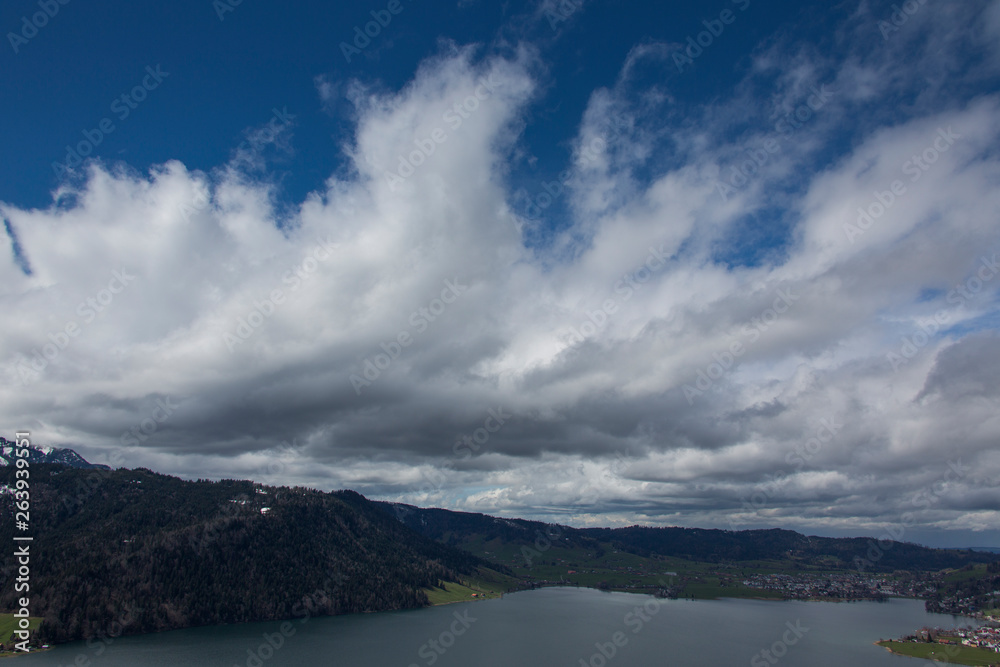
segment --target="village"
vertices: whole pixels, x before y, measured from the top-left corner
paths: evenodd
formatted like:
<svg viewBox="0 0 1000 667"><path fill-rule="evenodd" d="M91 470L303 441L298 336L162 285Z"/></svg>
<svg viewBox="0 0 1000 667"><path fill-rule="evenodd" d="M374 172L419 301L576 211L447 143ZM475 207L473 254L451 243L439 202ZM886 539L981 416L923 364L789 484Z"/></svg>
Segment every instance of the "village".
<svg viewBox="0 0 1000 667"><path fill-rule="evenodd" d="M986 649L1000 653L1000 627L992 626L972 627L960 629L923 628L914 634L903 637L898 641L908 643L933 643L947 645L961 645L969 647Z"/></svg>
<svg viewBox="0 0 1000 667"><path fill-rule="evenodd" d="M965 630L961 630L957 633L963 645L990 649L996 652L1000 653L1000 627L983 626L979 628Z"/></svg>
<svg viewBox="0 0 1000 667"><path fill-rule="evenodd" d="M742 580L743 585L755 589L777 592L787 599L843 599L847 600L870 599L884 599L888 597L919 597L924 590L922 585L901 585L897 582L891 582L884 577L851 573L839 573L837 574L759 574L748 577ZM934 588L927 586L930 591Z"/></svg>

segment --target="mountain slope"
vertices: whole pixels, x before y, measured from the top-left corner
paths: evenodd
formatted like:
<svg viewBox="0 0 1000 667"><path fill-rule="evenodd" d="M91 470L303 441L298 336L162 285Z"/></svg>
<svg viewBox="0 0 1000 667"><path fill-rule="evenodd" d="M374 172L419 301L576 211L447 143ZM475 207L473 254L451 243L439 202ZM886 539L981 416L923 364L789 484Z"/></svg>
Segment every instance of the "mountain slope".
<svg viewBox="0 0 1000 667"><path fill-rule="evenodd" d="M246 481L190 482L144 470L95 471L40 464L31 466L31 612L44 618L40 637L48 642L93 637L118 621L128 634L202 625L417 607L429 604L424 590L475 571L485 563L471 555L440 544L412 532L353 491L326 493L311 490L265 487ZM14 533L12 495L0 496L0 539L9 544ZM14 609L13 557L8 555L0 606ZM0 468L0 484L14 486L14 468Z"/></svg>
<svg viewBox="0 0 1000 667"><path fill-rule="evenodd" d="M877 542L870 538L832 538L803 535L794 531L778 529L734 531L668 527L661 528L633 526L619 529L599 528L581 529L584 535L616 544L632 553L679 557L708 562L787 559L816 564L824 562L836 568L857 569L861 563L863 571L932 570L962 567L971 563L993 562L1000 559L994 554L965 550L937 549L904 542Z"/></svg>
<svg viewBox="0 0 1000 667"><path fill-rule="evenodd" d="M482 541L498 540L504 543L531 544L541 535L546 536L557 531L564 534L564 541L570 541L575 546L588 546L592 548L594 540L573 529L531 520L499 518L486 515L433 508L422 508L400 503L376 502L377 506L394 516L403 524L425 536L451 546L467 548L469 539L473 538Z"/></svg>
<svg viewBox="0 0 1000 667"><path fill-rule="evenodd" d="M88 462L73 449L30 445L26 448L28 452L27 458L30 464L43 463L54 463L76 468L110 470L108 466L101 464L93 464ZM15 458L15 443L0 436L0 466L12 465Z"/></svg>
<svg viewBox="0 0 1000 667"><path fill-rule="evenodd" d="M736 531L670 527L587 528L581 529L518 519L510 520L480 514L421 508L395 503L378 503L382 508L416 531L440 542L470 550L480 556L488 556L478 545L500 542L537 549L537 543L557 539L561 547L594 550L618 549L638 556L679 558L702 562L791 561L806 565L842 569L858 569L859 558L866 571L891 571L899 569L932 570L962 567L971 563L986 563L1000 561L1000 556L983 551L934 549L908 543L888 542L880 544L869 538L828 538L803 535L793 531L777 529ZM874 543L878 551L871 552Z"/></svg>

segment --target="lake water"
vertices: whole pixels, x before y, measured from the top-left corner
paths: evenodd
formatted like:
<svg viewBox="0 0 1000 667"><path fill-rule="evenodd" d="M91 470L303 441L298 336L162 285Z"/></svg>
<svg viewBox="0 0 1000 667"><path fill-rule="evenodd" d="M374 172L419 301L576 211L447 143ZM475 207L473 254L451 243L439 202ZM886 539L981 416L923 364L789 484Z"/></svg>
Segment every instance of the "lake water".
<svg viewBox="0 0 1000 667"><path fill-rule="evenodd" d="M576 588L548 588L505 595L504 599L454 604L418 610L296 620L184 630L116 639L110 644L77 642L16 659L17 667L70 665L102 667L306 667L317 666L372 667L515 667L527 666L608 667L768 665L822 667L912 666L930 664L890 654L872 643L881 638L895 638L926 625L949 627L968 625L972 619L925 613L922 601L896 599L883 603L781 602L731 599L712 601L658 600L654 597Z"/></svg>

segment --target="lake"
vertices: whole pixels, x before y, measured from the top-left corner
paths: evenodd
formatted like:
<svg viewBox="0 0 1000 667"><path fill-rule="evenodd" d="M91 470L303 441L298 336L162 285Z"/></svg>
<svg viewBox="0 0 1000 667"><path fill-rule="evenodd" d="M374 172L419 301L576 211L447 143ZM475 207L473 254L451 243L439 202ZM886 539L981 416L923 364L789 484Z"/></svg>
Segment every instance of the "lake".
<svg viewBox="0 0 1000 667"><path fill-rule="evenodd" d="M784 602L728 599L713 601L659 600L650 596L562 587L507 594L503 599L446 605L426 609L194 629L115 639L109 645L97 640L60 645L49 651L18 657L12 665L131 667L304 667L311 666L380 667L564 666L619 667L734 665L764 666L853 667L923 665L915 659L895 656L871 643L881 638L894 638L927 625L951 627L971 624L971 619L926 613L922 601L895 599L883 603L869 602L837 603L792 601Z"/></svg>

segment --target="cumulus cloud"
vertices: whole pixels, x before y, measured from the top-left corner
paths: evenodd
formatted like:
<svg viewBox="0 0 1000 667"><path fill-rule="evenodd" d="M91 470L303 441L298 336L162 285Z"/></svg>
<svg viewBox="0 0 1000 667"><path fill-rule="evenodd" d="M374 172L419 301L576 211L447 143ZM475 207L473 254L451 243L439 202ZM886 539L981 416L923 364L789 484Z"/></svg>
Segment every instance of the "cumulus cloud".
<svg viewBox="0 0 1000 667"><path fill-rule="evenodd" d="M919 537L949 528L996 532L1000 473L996 335L999 97L972 92L997 71L996 56L975 58L948 35L973 35L985 45L996 24L996 3L970 3L961 9L928 3L905 33L882 38L864 9L838 27L838 47L822 55L786 35L757 50L745 78L728 99L681 105L670 95L638 91L632 67L657 49L647 46L627 57L618 84L594 91L580 122L566 177L548 196L564 200L572 221L544 243L528 243L537 224L515 206L510 177L538 89L538 56L528 47L501 58L446 45L399 91L316 78L322 106L347 93L356 117L348 173L338 173L292 211L279 210L264 168L266 151L293 149L294 122L253 129L228 165L204 174L173 160L145 174L93 162L81 184L64 186L51 208L36 211L0 203L11 249L0 262L0 291L8 317L1 336L5 375L0 412L8 430L30 429L37 442L75 446L88 457L193 477L249 477L273 483L352 488L385 499L593 525L640 522L729 527L779 525L814 531L876 531L913 511ZM939 73L942 52L970 66Z"/></svg>

